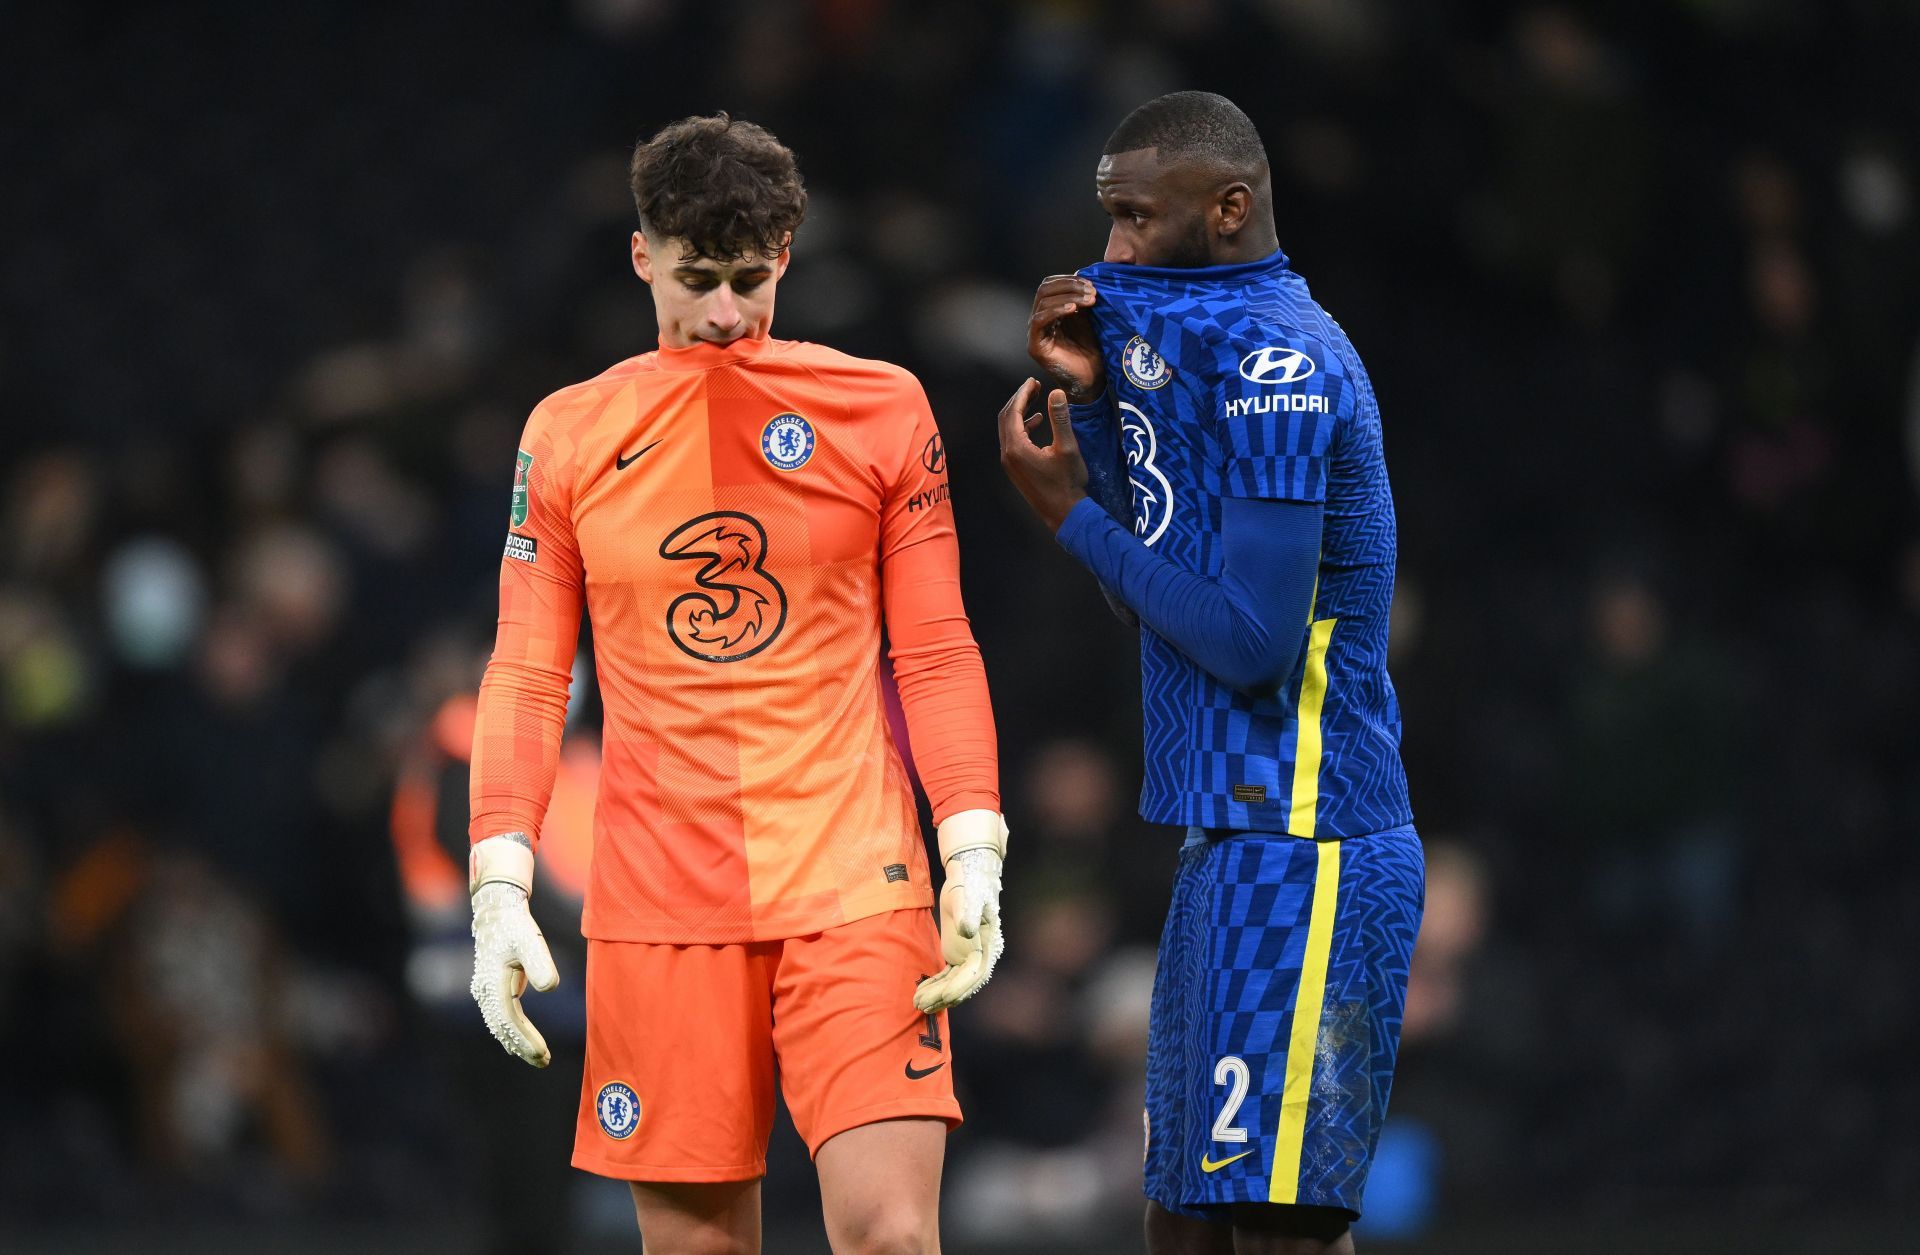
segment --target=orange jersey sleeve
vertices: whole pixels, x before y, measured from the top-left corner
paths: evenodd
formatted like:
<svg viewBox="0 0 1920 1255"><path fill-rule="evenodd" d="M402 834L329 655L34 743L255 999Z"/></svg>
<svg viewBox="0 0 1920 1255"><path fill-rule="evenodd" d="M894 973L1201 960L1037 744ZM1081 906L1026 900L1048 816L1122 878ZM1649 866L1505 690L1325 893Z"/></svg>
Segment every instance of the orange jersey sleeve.
<svg viewBox="0 0 1920 1255"><path fill-rule="evenodd" d="M935 428L918 384L903 370L812 345L772 340L648 352L542 404L521 453L527 492L503 563L500 637L483 692L474 768L474 836L518 828L536 832L554 774L581 598L592 621L605 726L583 931L595 939L714 944L797 936L888 910L931 905L933 892L910 782L886 722L879 674L883 619L891 634L902 695L938 812L997 803L996 761L983 672L959 601L956 545Z"/></svg>
<svg viewBox="0 0 1920 1255"><path fill-rule="evenodd" d="M893 667L915 760L936 824L957 811L978 808L999 810L997 740L983 663L970 629L961 594L959 557L944 444L920 383L904 371L878 403L911 421L900 424L911 436L897 450L898 468L888 492L881 524L881 576L885 622Z"/></svg>
<svg viewBox="0 0 1920 1255"><path fill-rule="evenodd" d="M585 421L596 397L590 385L553 396L531 415L516 457L506 544L500 572L496 642L481 687L473 741L469 835L474 842L502 832L524 832L537 842L555 781L583 603L583 568L571 521L573 429Z"/></svg>

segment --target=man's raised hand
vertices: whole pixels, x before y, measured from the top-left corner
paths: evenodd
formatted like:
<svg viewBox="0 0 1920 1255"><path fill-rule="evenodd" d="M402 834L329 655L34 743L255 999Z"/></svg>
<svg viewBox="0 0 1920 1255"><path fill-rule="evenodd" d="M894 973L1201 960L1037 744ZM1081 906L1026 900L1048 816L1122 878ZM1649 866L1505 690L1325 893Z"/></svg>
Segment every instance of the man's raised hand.
<svg viewBox="0 0 1920 1255"><path fill-rule="evenodd" d="M1044 279L1038 287L1030 316L1027 350L1034 361L1076 404L1097 398L1104 389L1104 367L1097 338L1085 310L1096 302L1096 290L1091 282L1076 275L1055 275Z"/></svg>
<svg viewBox="0 0 1920 1255"><path fill-rule="evenodd" d="M1076 503L1085 497L1088 474L1071 421L1067 394L1058 388L1049 393L1045 418L1051 425L1052 444L1042 447L1031 438L1044 419L1039 412L1022 418L1041 386L1037 380L1028 378L1005 405L999 415L1001 464L1012 482L1050 531L1057 531Z"/></svg>

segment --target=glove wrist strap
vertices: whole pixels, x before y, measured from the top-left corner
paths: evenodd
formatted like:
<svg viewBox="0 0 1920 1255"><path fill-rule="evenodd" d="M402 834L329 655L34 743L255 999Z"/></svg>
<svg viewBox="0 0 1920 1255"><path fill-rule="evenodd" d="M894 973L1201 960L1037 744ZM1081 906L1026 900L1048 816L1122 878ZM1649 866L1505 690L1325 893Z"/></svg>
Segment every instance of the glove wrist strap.
<svg viewBox="0 0 1920 1255"><path fill-rule="evenodd" d="M957 854L976 849L990 849L1003 860L1006 854L1008 830L1003 818L998 812L984 809L973 809L954 813L940 822L937 828L940 853L943 864L950 861Z"/></svg>
<svg viewBox="0 0 1920 1255"><path fill-rule="evenodd" d="M533 876L534 858L530 840L525 833L515 832L488 837L472 846L469 855L469 895L490 883L508 883L530 895Z"/></svg>

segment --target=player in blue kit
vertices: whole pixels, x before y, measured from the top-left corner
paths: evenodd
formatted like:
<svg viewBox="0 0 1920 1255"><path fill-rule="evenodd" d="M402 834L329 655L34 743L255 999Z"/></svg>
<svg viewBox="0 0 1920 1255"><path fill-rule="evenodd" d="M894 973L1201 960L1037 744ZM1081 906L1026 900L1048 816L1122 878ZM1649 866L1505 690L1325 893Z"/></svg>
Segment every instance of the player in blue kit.
<svg viewBox="0 0 1920 1255"><path fill-rule="evenodd" d="M1045 414L1031 413L1041 385L1028 379L1000 413L1002 465L1034 510L1141 630L1145 819L1186 828L1153 996L1147 1087L1146 1233L1151 1252L1345 1252L1388 1102L1414 939L1423 907L1424 867L1399 756L1400 714L1386 664L1396 525L1374 392L1355 349L1279 252L1266 154L1252 122L1223 96L1183 91L1148 102L1120 123L1097 168L1097 194L1112 223L1104 261L1039 286L1029 326L1029 351L1055 383Z"/></svg>

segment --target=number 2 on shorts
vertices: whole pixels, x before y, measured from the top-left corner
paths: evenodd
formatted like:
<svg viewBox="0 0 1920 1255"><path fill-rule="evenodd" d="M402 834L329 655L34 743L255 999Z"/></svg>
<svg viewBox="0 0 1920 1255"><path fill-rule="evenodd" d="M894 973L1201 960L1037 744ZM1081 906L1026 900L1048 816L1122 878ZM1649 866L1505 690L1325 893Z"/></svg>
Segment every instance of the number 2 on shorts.
<svg viewBox="0 0 1920 1255"><path fill-rule="evenodd" d="M1240 1057L1228 1055L1220 1058L1214 1071L1214 1084L1229 1085L1230 1089L1224 1106L1212 1127L1212 1137L1215 1142L1244 1143L1248 1141L1248 1130L1232 1123L1249 1090L1250 1074L1247 1064Z"/></svg>

